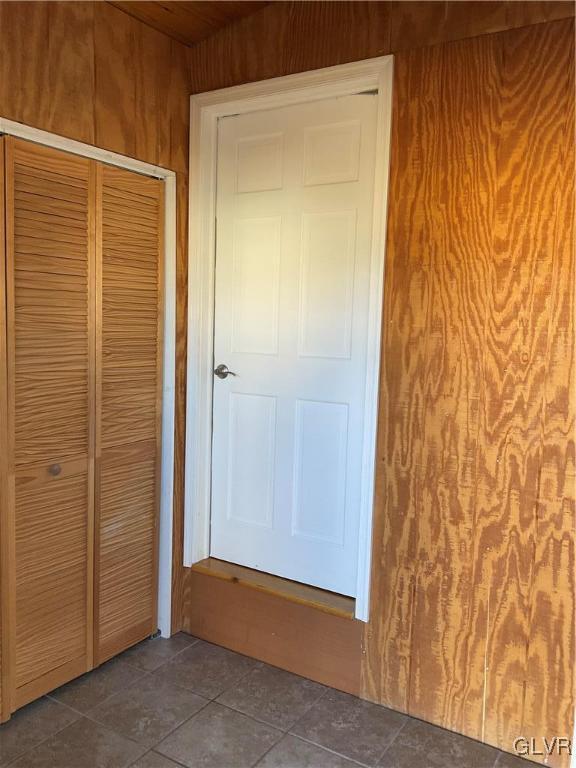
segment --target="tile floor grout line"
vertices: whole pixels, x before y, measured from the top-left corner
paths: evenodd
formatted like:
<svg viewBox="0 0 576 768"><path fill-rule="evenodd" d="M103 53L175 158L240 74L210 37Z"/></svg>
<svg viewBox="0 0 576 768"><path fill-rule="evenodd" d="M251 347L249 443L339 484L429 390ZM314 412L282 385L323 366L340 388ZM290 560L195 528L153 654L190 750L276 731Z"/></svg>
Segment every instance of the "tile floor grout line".
<svg viewBox="0 0 576 768"><path fill-rule="evenodd" d="M108 701L115 696L128 690L143 679L151 676L151 673L145 672L142 670L138 670L141 674L141 676L119 690L115 691L109 695L85 712L76 708L69 704L60 700L52 695L52 693L45 694L46 697L55 702L69 709L82 716L87 717L89 712ZM97 671L98 668L96 668L85 674ZM69 682L71 683L79 679L78 677ZM64 684L69 686L69 683Z"/></svg>
<svg viewBox="0 0 576 768"><path fill-rule="evenodd" d="M281 734L279 739L272 745L271 749L280 742L286 733L276 727L258 720L244 713L241 713L234 709L224 704L219 703L214 699L210 699L196 712L178 725L174 727L171 731L161 738L149 751L156 751L162 742L175 732L176 730L192 720L211 704L215 704L237 714L240 714L260 724L266 725L271 728L277 731ZM173 758L168 756L161 752L157 752L163 757L173 760ZM250 768L255 768L255 764ZM182 765L180 762L178 765ZM185 765L183 768L187 768Z"/></svg>
<svg viewBox="0 0 576 768"><path fill-rule="evenodd" d="M278 732L283 736L289 731L285 731L281 728L268 722L259 719L254 716L238 710L231 706L213 699L211 703L216 704L236 714L239 714L251 720L256 723L264 725Z"/></svg>
<svg viewBox="0 0 576 768"><path fill-rule="evenodd" d="M24 757L41 746L52 738L60 734L70 726L81 721L83 718L104 728L116 735L119 735L137 745L143 747L147 746L130 738L124 734L120 734L89 715L89 714L78 709L56 698L52 695L58 688L44 695L44 698L58 705L79 716L77 719L65 724L62 728L57 729L33 746L25 750L21 753L5 764L6 768L13 764L18 760ZM150 751L154 751L159 744L178 727L182 725L201 711L210 703L210 700L206 700L206 703L195 713L191 717L184 720L161 739L154 746L149 748L147 752L137 758L135 762L139 760ZM122 661L135 670L141 673L141 677L129 684L128 689L141 680L152 676L156 670L152 671L144 670L140 667L137 667L122 659ZM111 694L89 710L88 712L103 704L116 695L126 690L124 687L121 691L117 691ZM173 658L187 650L200 642L200 638L195 638L193 642L189 643L186 647L174 654ZM101 667L96 667L83 674L89 675ZM163 663L157 669L164 665Z"/></svg>
<svg viewBox="0 0 576 768"><path fill-rule="evenodd" d="M132 737L127 735L123 732L117 731L113 727L89 714L85 714L84 717L93 723L105 727L110 731L127 739L140 746L149 748L147 750L153 750L166 738L175 730L201 712L210 702L206 700L206 703L201 706L198 710L188 717L185 718L172 728L168 732L152 745L146 744L137 740Z"/></svg>
<svg viewBox="0 0 576 768"><path fill-rule="evenodd" d="M12 765L18 760L26 756L52 738L65 730L70 726L80 721L82 718L78 718L78 719L68 723L61 728L59 728L55 731L30 748L18 755L3 766L3 768L8 768L8 766ZM81 714L65 705L61 705L77 714ZM52 699L50 700L54 702L56 700ZM61 702L55 702L59 704ZM20 710L16 710L17 713ZM40 701L40 699L35 701Z"/></svg>
<svg viewBox="0 0 576 768"><path fill-rule="evenodd" d="M173 734L176 730L184 725L201 713L213 701L211 700L204 699L205 703L195 712L172 728L163 736L151 747L150 747L149 751L157 751L157 749L163 741ZM162 753L158 752L160 754L164 757L168 757Z"/></svg>
<svg viewBox="0 0 576 768"><path fill-rule="evenodd" d="M308 714L311 709L322 701L328 694L332 690L337 690L324 685L325 690L321 693L316 701L311 705L306 710L289 728L287 732L292 734L292 729L297 726L304 717ZM322 683L318 685L323 685Z"/></svg>
<svg viewBox="0 0 576 768"><path fill-rule="evenodd" d="M129 660L118 658L122 661L130 666L130 667L139 671L144 671L150 674L153 674L167 664L174 660L176 657L185 652L200 642L207 642L195 637L192 642L180 650L175 652L171 657L161 662L158 667L151 670L144 669L129 661ZM135 645L123 652L124 653L136 649L139 645ZM152 641L157 638L149 638ZM166 638L158 638L162 640ZM187 637L193 637L190 635ZM140 641L145 643L146 641Z"/></svg>
<svg viewBox="0 0 576 768"><path fill-rule="evenodd" d="M283 741L287 734L284 734L280 740L274 744L269 747L257 760L254 764L252 764L251 768L258 768L258 767L269 753Z"/></svg>
<svg viewBox="0 0 576 768"><path fill-rule="evenodd" d="M393 737L390 741L385 747L383 751L380 755L377 761L376 765L379 765L387 753L392 747L396 742L398 738L411 720L411 716L405 713L400 713L405 717L404 721L395 733ZM389 711L395 711L394 709Z"/></svg>
<svg viewBox="0 0 576 768"><path fill-rule="evenodd" d="M218 698L213 699L214 703L219 704L233 711L246 716L259 723L273 727L281 731L285 734L291 733L291 729L296 726L299 721L326 695L329 689L324 686L326 690L322 691L317 699L306 707L305 711L290 725L286 728L281 727L259 717L219 700L219 697L223 695L230 689L225 690L220 693ZM310 680L307 678L301 678L305 680Z"/></svg>
<svg viewBox="0 0 576 768"><path fill-rule="evenodd" d="M346 755L331 748L313 741L305 737L289 731L286 735L289 735L311 745L322 749L334 755L349 761L363 768L376 768L376 764L364 763L356 759Z"/></svg>
<svg viewBox="0 0 576 768"><path fill-rule="evenodd" d="M213 697L209 697L202 693L200 693L193 689L184 686L178 683L171 681L167 681L172 685L177 688L193 694L210 702L216 702L218 697L224 694L230 688L225 688ZM234 686L247 676L255 667L254 667L245 673L233 683L232 683L230 687ZM154 676L157 672L153 672L152 675Z"/></svg>
<svg viewBox="0 0 576 768"><path fill-rule="evenodd" d="M114 691L84 712L52 695L59 689L44 695L44 699L75 714L76 719L57 729L4 764L7 768L35 752L48 742L83 720L144 750L129 766L134 766L146 756L152 753L172 761L177 767L186 768L186 765L161 752L159 746L173 734L202 713L211 703L264 726L276 733L277 737L273 744L252 764L252 768L257 768L269 753L290 736L362 768L373 768L380 765L385 757L394 746L400 744L401 735L411 722L429 723L405 713L399 713L404 719L374 763L364 763L293 731L306 718L308 714L336 689L325 685L259 660L190 635L191 641L154 669L145 669L118 657L117 661L138 674L135 680ZM192 695L203 702L200 708L174 725L152 744L146 744L96 718L94 714L97 710L138 685L154 677L164 684ZM266 667L278 670L301 680L310 682L323 687L319 694L287 728L276 725L264 719L219 700L238 686L257 670ZM201 644L223 649L229 653L252 662L249 668L231 683L225 685L215 696L209 697L165 678L166 667L183 653ZM497 749L494 759L486 768L499 768L505 753ZM87 677L98 672L98 667L85 673ZM363 701L357 696L351 695L355 701ZM375 705L384 710L394 711L386 707ZM463 736L465 740L477 741Z"/></svg>
<svg viewBox="0 0 576 768"><path fill-rule="evenodd" d="M134 768L137 764L137 763L148 755L152 753L156 754L163 758L171 760L174 764L180 768L189 768L186 765L172 758L168 758L160 753L156 752L154 748L151 748L133 762L129 764L126 768Z"/></svg>

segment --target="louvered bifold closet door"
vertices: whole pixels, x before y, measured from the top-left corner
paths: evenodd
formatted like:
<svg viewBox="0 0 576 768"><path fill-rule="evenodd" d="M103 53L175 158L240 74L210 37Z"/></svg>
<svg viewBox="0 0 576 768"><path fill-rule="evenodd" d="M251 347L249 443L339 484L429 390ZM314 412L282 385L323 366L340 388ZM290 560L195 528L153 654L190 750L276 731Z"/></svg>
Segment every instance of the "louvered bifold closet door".
<svg viewBox="0 0 576 768"><path fill-rule="evenodd" d="M9 449L5 458L11 503L4 517L9 566L2 571L10 583L3 588L8 625L12 710L92 667L93 610L93 544L95 349L94 305L95 257L93 213L95 209L95 165L89 160L19 140L5 138L5 198Z"/></svg>
<svg viewBox="0 0 576 768"><path fill-rule="evenodd" d="M97 354L101 361L99 379L100 415L97 436L98 450L96 488L97 603L96 654L100 663L157 630L157 569L162 363L161 358L162 318L163 184L158 180L108 166L99 168L98 201L101 305L99 309L101 332Z"/></svg>

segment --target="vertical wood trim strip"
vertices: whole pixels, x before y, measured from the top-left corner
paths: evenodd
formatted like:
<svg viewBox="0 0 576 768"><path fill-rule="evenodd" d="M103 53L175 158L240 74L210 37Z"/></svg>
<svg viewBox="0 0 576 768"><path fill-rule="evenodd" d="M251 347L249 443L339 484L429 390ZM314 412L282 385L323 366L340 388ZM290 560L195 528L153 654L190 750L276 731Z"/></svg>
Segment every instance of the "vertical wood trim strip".
<svg viewBox="0 0 576 768"><path fill-rule="evenodd" d="M157 279L158 283L157 304L158 320L157 343L157 350L156 413L156 512L154 532L154 548L153 571L154 577L153 596L153 628L156 629L158 624L158 595L159 573L159 534L161 495L162 461L163 376L164 360L164 290L165 256L164 252L165 232L165 182L160 184L158 199L159 216L158 233L158 256Z"/></svg>
<svg viewBox="0 0 576 768"><path fill-rule="evenodd" d="M4 186L4 156L5 138L0 138L0 210L1 224L0 247L0 603L1 607L0 628L0 723L10 715L8 706L9 700L10 672L8 662L7 631L9 626L6 608L8 604L9 594L7 589L6 546L9 540L7 534L6 525L10 500L8 481L8 413L7 390L6 305L5 215Z"/></svg>
<svg viewBox="0 0 576 768"><path fill-rule="evenodd" d="M99 608L100 588L100 551L101 467L101 426L102 404L102 185L103 167L101 163L95 162L94 192L94 311L95 365L94 426L94 540L93 595L93 665L97 666L100 662L99 655L99 627L100 613Z"/></svg>
<svg viewBox="0 0 576 768"><path fill-rule="evenodd" d="M6 460L7 471L6 475L7 501L2 532L3 590L2 624L6 631L3 635L3 660L6 664L7 686L2 695L2 715L6 719L14 709L15 689L16 595L15 534L15 475L14 464L15 430L14 373L15 364L14 327L14 179L14 140L7 136L4 140L5 220L5 283L6 319L6 370L7 382L12 385L6 387L7 421L8 426Z"/></svg>
<svg viewBox="0 0 576 768"><path fill-rule="evenodd" d="M97 177L97 163L90 161L88 200L88 306L89 310L88 325L88 355L89 359L88 382L88 462L87 557L86 569L87 577L87 595L86 628L87 634L86 667L89 671L94 665L94 570L95 560L94 555L95 533L95 464L97 401L97 374L98 368L97 345L97 306L96 239Z"/></svg>

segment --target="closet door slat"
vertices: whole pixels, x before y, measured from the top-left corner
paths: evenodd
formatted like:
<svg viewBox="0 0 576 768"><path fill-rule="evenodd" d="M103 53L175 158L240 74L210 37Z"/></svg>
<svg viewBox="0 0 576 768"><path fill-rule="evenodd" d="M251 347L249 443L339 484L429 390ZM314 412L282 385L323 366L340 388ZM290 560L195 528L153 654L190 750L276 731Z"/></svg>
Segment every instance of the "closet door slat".
<svg viewBox="0 0 576 768"><path fill-rule="evenodd" d="M102 166L98 188L98 222L100 265L100 333L98 341L100 414L97 439L98 451L96 488L97 552L97 658L100 663L154 632L157 626L157 569L162 362L162 309L163 185L160 181L120 169Z"/></svg>
<svg viewBox="0 0 576 768"><path fill-rule="evenodd" d="M11 708L16 708L92 667L93 617L93 530L95 395L95 301L93 291L95 276L94 212L95 208L95 166L92 161L8 137L5 141L7 333L9 447L6 466L12 502L4 521L9 530L11 566L2 575L10 580L8 591L12 596L8 628L11 653Z"/></svg>

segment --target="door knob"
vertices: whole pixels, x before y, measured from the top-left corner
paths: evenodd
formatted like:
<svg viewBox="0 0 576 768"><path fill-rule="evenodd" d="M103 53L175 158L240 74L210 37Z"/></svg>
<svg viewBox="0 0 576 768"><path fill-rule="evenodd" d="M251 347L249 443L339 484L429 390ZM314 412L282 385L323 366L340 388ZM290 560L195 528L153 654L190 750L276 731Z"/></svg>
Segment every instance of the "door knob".
<svg viewBox="0 0 576 768"><path fill-rule="evenodd" d="M214 369L214 373L218 378L222 379L226 379L229 375L233 376L237 376L237 374L229 370L225 364L220 364Z"/></svg>
<svg viewBox="0 0 576 768"><path fill-rule="evenodd" d="M48 471L50 475L54 476L58 476L61 472L61 466L58 464L54 464L49 466Z"/></svg>

